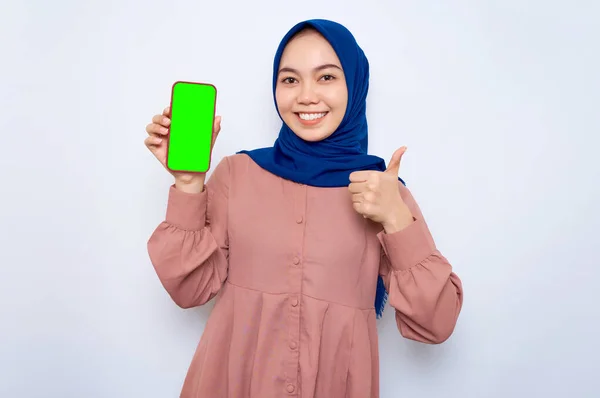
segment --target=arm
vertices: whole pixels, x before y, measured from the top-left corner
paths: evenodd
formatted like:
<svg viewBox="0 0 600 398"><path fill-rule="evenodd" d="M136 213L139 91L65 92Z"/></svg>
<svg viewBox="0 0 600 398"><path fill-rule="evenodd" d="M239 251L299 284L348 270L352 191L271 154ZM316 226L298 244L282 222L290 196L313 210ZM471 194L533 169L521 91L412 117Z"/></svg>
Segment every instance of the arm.
<svg viewBox="0 0 600 398"><path fill-rule="evenodd" d="M452 267L444 256L437 250L435 243L418 206L408 189L402 185L400 189L402 198L412 219L401 224L399 228L387 228L378 235L382 248L382 257L380 271L389 294L389 303L395 310L397 326L403 337L428 344L439 344L448 339L454 330L462 306L463 298L462 284L458 276L452 271Z"/></svg>
<svg viewBox="0 0 600 398"><path fill-rule="evenodd" d="M159 224L148 241L148 252L155 270L162 284L175 303L183 308L189 308L205 304L217 294L226 279L228 270L228 243L227 234L228 212L229 170L228 158L224 158L217 166L202 192L198 193L187 193L173 186L170 187L165 221Z"/></svg>

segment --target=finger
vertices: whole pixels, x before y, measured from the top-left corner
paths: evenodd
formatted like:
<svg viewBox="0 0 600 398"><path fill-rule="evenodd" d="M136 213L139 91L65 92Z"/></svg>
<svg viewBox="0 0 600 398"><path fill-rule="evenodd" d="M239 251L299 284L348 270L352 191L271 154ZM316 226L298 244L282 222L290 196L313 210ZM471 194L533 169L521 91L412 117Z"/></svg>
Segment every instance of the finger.
<svg viewBox="0 0 600 398"><path fill-rule="evenodd" d="M169 126L171 121L170 118L163 115L156 115L152 118L152 122L156 124L158 124L164 127L168 127Z"/></svg>
<svg viewBox="0 0 600 398"><path fill-rule="evenodd" d="M408 147L404 146L394 152L394 153L391 160L390 161L386 170L386 173L394 174L398 177L400 165L401 159L405 152L406 152L407 148Z"/></svg>
<svg viewBox="0 0 600 398"><path fill-rule="evenodd" d="M168 133L168 128L164 127L161 125L154 123L150 123L152 124L147 125L146 129L147 133L151 135L166 136Z"/></svg>
<svg viewBox="0 0 600 398"><path fill-rule="evenodd" d="M152 147L159 146L163 141L163 139L159 137L154 136L150 136L146 138L144 142L147 147Z"/></svg>
<svg viewBox="0 0 600 398"><path fill-rule="evenodd" d="M353 205L357 212L368 217L372 215L373 213L374 208L373 204L365 202L366 201L361 201L359 202L353 202Z"/></svg>
<svg viewBox="0 0 600 398"><path fill-rule="evenodd" d="M353 182L349 184L348 188L351 193L360 193L365 191L366 189L367 191L367 183L365 182Z"/></svg>
<svg viewBox="0 0 600 398"><path fill-rule="evenodd" d="M363 182L367 181L369 177L373 172L371 171L355 171L357 172L352 172L349 177L351 182Z"/></svg>
<svg viewBox="0 0 600 398"><path fill-rule="evenodd" d="M368 216L365 210L366 210L364 204L361 202L353 202L353 206L354 210L365 218Z"/></svg>
<svg viewBox="0 0 600 398"><path fill-rule="evenodd" d="M163 111L162 115L167 117L170 118L170 107L166 107Z"/></svg>
<svg viewBox="0 0 600 398"><path fill-rule="evenodd" d="M363 203L364 201L364 197L362 193L356 193L352 195L352 202L355 203Z"/></svg>

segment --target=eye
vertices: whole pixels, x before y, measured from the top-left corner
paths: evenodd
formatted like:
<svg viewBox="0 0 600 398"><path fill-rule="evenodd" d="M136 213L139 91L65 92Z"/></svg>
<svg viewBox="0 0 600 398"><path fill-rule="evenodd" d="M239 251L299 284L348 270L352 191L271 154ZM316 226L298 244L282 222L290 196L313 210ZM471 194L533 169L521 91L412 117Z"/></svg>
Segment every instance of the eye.
<svg viewBox="0 0 600 398"><path fill-rule="evenodd" d="M292 77L287 77L283 79L282 78L281 82L287 84L292 84L296 82L296 79Z"/></svg>
<svg viewBox="0 0 600 398"><path fill-rule="evenodd" d="M331 75L325 75L320 78L326 81L330 81L335 79L335 77Z"/></svg>

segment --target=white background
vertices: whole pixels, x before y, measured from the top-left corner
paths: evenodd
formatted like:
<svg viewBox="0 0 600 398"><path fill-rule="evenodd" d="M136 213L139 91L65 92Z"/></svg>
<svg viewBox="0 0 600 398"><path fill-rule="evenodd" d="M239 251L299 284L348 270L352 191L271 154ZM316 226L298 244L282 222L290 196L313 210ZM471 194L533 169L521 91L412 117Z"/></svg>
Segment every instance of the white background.
<svg viewBox="0 0 600 398"><path fill-rule="evenodd" d="M400 171L423 210L439 247L465 283L465 305L453 337L441 346L427 346L400 338L390 307L380 323L381 397L599 397L599 314L600 172L599 161L599 3L594 1L364 1L148 1L4 1L0 7L0 114L2 118L0 270L0 396L15 398L176 397L211 307L183 311L170 301L154 273L146 251L146 241L163 217L171 178L144 147L145 125L168 104L171 84L177 79L213 82L219 88L218 113L224 116L214 161L241 149L271 145L281 124L274 110L271 89L272 57L282 36L295 22L314 17L338 20L352 30L371 61L372 80L368 106L371 137L370 152L389 160L396 147L409 146Z"/></svg>

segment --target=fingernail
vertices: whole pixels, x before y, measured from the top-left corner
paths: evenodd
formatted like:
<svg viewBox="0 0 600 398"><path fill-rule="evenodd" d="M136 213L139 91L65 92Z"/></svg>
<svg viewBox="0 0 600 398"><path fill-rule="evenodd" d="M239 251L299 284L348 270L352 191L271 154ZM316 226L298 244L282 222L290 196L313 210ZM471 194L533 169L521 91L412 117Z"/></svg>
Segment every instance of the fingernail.
<svg viewBox="0 0 600 398"><path fill-rule="evenodd" d="M166 118L164 118L163 121L165 124L169 124L170 122L170 120Z"/></svg>

